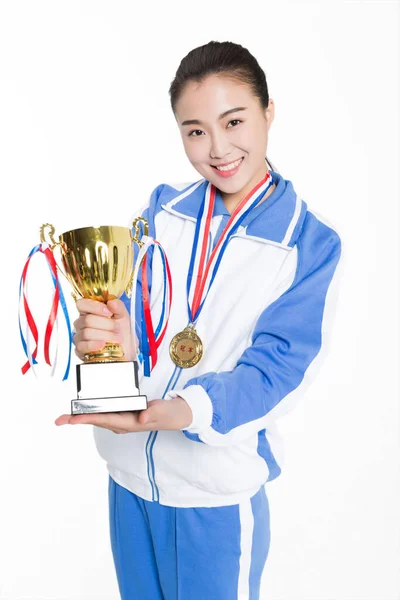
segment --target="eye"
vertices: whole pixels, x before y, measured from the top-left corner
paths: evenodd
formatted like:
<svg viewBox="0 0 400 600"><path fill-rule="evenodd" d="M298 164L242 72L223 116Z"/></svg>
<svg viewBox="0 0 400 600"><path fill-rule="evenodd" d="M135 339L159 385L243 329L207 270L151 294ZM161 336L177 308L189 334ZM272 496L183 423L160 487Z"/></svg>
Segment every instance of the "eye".
<svg viewBox="0 0 400 600"><path fill-rule="evenodd" d="M188 135L188 136L197 137L198 137L197 135L193 136L192 135L193 133L201 131L200 132L202 131L200 130L192 130Z"/></svg>
<svg viewBox="0 0 400 600"><path fill-rule="evenodd" d="M200 131L199 129L197 130L192 130L188 135L188 137L198 137L197 132L203 133L201 129ZM231 123L237 122L238 123L242 123L242 120L236 119L232 119L234 120L229 121L228 125ZM194 133L196 133L196 135L193 136Z"/></svg>
<svg viewBox="0 0 400 600"><path fill-rule="evenodd" d="M242 121L238 119L235 119L231 120L228 124L229 126L229 123L232 123L236 121L237 123L241 123Z"/></svg>

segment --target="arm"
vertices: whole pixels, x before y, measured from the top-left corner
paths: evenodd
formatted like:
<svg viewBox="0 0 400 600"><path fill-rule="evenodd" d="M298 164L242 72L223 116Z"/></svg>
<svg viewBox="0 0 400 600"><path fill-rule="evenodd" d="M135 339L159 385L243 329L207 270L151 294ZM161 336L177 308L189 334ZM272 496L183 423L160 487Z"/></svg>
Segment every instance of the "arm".
<svg viewBox="0 0 400 600"><path fill-rule="evenodd" d="M182 390L171 390L165 398L170 399L178 395L185 399L193 412L193 420L190 426L181 430L191 440L217 446L236 444L265 428L268 413L274 409L274 414L294 403L292 392L308 379L317 356L321 353L322 342L329 330L327 319L327 294L330 290L329 305L332 299L331 294L337 288L331 284L341 256L341 240L335 231L322 223L309 213L302 234L297 242L298 262L296 274L290 288L262 312L256 324L252 338L252 344L242 354L233 370L219 373L211 372L190 379Z"/></svg>

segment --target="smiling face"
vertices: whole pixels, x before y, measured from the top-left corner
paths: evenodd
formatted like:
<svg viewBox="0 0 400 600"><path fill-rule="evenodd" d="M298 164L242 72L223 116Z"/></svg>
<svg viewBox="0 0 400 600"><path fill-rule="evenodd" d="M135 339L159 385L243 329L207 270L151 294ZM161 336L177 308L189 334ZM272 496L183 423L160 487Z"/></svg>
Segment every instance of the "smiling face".
<svg viewBox="0 0 400 600"><path fill-rule="evenodd" d="M274 117L274 102L270 98L268 109L263 109L258 98L253 93L249 86L222 75L208 75L202 83L191 81L187 83L176 104L175 115L180 131L186 155L193 166L204 178L214 184L220 191L224 202L232 206L238 203L265 175L268 169L265 159L267 149L268 133ZM216 169L216 165L226 165L225 169L220 171ZM240 162L236 167L236 160Z"/></svg>

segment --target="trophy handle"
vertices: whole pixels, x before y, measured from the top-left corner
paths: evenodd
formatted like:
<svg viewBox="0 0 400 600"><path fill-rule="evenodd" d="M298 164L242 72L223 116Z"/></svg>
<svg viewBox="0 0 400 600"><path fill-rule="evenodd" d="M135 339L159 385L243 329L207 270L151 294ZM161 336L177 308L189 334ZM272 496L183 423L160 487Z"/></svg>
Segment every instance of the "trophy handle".
<svg viewBox="0 0 400 600"><path fill-rule="evenodd" d="M55 229L53 225L49 223L45 223L47 224L43 224L40 228L40 241L43 243L49 243L49 244L51 251L60 243L56 241L54 237ZM46 238L45 232L46 228L49 228L48 236L50 240L50 244Z"/></svg>
<svg viewBox="0 0 400 600"><path fill-rule="evenodd" d="M50 249L54 256L54 250L58 245L61 249L63 244L59 241L56 241L54 237L55 229L53 225L49 223L45 223L40 228L40 241L43 243L49 243ZM69 281L69 279L54 257L57 267L64 277ZM75 302L77 299L76 295L72 292L72 296ZM49 230L47 234L49 239L51 243L46 238L46 229L49 228Z"/></svg>
<svg viewBox="0 0 400 600"><path fill-rule="evenodd" d="M143 217L136 217L132 223L132 227L135 231L135 235L131 234L131 238L132 242L136 242L141 249L144 244L139 238L141 233L139 225L141 221L144 225L144 235L148 237L148 221ZM136 269L139 269L140 264L135 264L128 283L125 289L125 292L128 298L131 298L132 292L132 286Z"/></svg>
<svg viewBox="0 0 400 600"><path fill-rule="evenodd" d="M148 237L148 221L143 217L138 217L134 219L132 223L132 227L135 231L135 235L131 235L132 242L136 242L140 248L144 245L144 241L143 243L139 238L141 232L138 223L141 222L144 224L144 235Z"/></svg>

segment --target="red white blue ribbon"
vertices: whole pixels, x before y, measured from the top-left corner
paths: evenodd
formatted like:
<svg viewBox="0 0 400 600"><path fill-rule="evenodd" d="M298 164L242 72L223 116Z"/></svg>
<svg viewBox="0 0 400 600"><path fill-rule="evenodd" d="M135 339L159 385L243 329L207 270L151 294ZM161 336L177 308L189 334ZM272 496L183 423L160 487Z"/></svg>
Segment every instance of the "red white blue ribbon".
<svg viewBox="0 0 400 600"><path fill-rule="evenodd" d="M170 314L172 299L172 281L171 274L166 254L158 241L144 234L141 238L142 245L137 256L132 284L131 307L130 313L131 317L132 331L135 331L135 325L136 287L138 275L140 270L142 275L141 330L141 353L143 358L144 370L144 375L149 377L157 362L158 356L158 349L164 338L167 328ZM161 312L158 324L154 331L153 321L151 314L149 285L148 280L148 271L147 252L152 245L159 250L162 262L163 270L163 298Z"/></svg>
<svg viewBox="0 0 400 600"><path fill-rule="evenodd" d="M31 367L34 372L34 365L38 364L37 357L39 346L39 332L28 301L27 284L28 267L33 256L38 253L44 255L47 261L54 286L54 293L50 313L48 318L44 335L44 357L47 364L51 367L50 350L50 344L55 325L57 324L58 308L61 304L67 327L69 341L68 360L66 368L64 373L63 380L67 379L70 371L72 338L72 333L70 321L63 291L59 280L56 263L53 255L47 243L43 243L34 247L29 254L24 266L20 282L19 293L19 306L18 317L21 340L24 351L28 359L21 369L24 375ZM36 345L32 353L29 346L29 330L33 338ZM23 313L26 321L26 338L22 330L21 317ZM57 358L57 349L53 366L52 375L54 374Z"/></svg>
<svg viewBox="0 0 400 600"><path fill-rule="evenodd" d="M190 322L195 323L199 316L205 301L219 268L224 253L230 238L238 228L247 215L259 202L273 183L271 172L269 170L261 181L246 195L233 212L224 229L215 247L206 261L210 243L209 234L215 203L216 189L214 185L209 182L197 218L195 234L187 280L187 297Z"/></svg>

